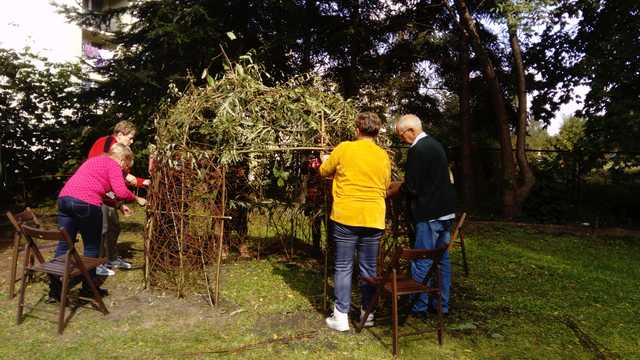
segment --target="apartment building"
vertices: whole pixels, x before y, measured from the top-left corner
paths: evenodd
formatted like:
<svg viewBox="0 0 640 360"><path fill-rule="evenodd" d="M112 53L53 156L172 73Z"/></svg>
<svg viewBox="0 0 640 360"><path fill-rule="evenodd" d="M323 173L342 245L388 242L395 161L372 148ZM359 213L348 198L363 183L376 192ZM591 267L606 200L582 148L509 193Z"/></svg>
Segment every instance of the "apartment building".
<svg viewBox="0 0 640 360"><path fill-rule="evenodd" d="M113 57L113 53L115 49L111 41L115 32L125 30L134 20L128 13L112 18L109 23L96 24L93 26L86 26L81 29L82 55L91 64L96 67L100 67L107 61ZM85 11L98 12L102 12L127 6L132 1L128 0L83 0L82 5Z"/></svg>
<svg viewBox="0 0 640 360"><path fill-rule="evenodd" d="M21 0L19 1L0 1L0 47L17 50L28 48L33 52L42 55L55 62L77 61L82 57L98 64L112 55L113 47L110 42L114 31L125 29L133 20L130 16L126 15L114 18L105 26L99 26L82 28L74 24L68 23L64 15L59 13L57 8L47 0ZM129 4L131 0L84 0L79 4L87 11L102 11L122 7ZM55 0L58 4L76 6L80 3L76 0Z"/></svg>

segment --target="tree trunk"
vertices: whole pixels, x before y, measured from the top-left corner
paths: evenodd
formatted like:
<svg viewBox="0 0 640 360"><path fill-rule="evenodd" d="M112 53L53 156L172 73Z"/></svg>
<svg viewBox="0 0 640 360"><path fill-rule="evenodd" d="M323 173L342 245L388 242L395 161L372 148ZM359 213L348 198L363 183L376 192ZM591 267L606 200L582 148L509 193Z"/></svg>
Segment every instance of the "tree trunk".
<svg viewBox="0 0 640 360"><path fill-rule="evenodd" d="M512 151L512 146L508 124L508 116L501 87L496 76L495 70L492 62L483 46L473 18L470 13L465 0L455 0L456 7L462 22L463 26L469 35L474 49L482 65L484 78L487 83L491 100L496 114L499 127L499 136L501 148L502 172L502 198L503 214L507 219L511 219L517 212L515 199L516 181L516 171Z"/></svg>
<svg viewBox="0 0 640 360"><path fill-rule="evenodd" d="M459 92L460 121L462 142L461 150L462 176L461 182L463 202L463 208L467 211L475 206L475 192L473 168L472 145L472 124L470 100L471 96L470 81L469 49L468 36L464 31L461 31L460 39L459 58L459 67L460 65L459 80L460 85Z"/></svg>
<svg viewBox="0 0 640 360"><path fill-rule="evenodd" d="M522 60L521 50L517 35L517 29L515 25L510 24L508 29L510 42L514 60L514 67L516 74L518 108L516 156L520 173L520 180L516 192L516 209L519 214L521 210L524 202L531 191L535 183L535 177L527 160L525 150L526 146L527 112L527 101L525 77L524 66Z"/></svg>

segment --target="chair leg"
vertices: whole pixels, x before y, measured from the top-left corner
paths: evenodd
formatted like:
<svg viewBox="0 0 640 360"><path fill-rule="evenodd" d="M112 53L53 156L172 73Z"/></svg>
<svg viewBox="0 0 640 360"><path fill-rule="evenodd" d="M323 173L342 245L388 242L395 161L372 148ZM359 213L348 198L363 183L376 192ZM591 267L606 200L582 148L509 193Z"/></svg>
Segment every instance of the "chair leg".
<svg viewBox="0 0 640 360"><path fill-rule="evenodd" d="M441 301L439 301L437 306L438 320L438 326L437 330L438 340L439 345L442 345L443 341L443 319L442 306ZM438 292L438 296L441 296L440 292L439 294Z"/></svg>
<svg viewBox="0 0 640 360"><path fill-rule="evenodd" d="M438 321L437 330L438 344L442 346L443 340L443 323L442 300L443 302L442 295L442 281L439 267L436 270L436 278L437 290L435 296L437 296L438 301L437 302L437 313Z"/></svg>
<svg viewBox="0 0 640 360"><path fill-rule="evenodd" d="M394 357L398 355L398 310L397 280L396 275L395 268L392 275L393 276L392 289L392 352Z"/></svg>
<svg viewBox="0 0 640 360"><path fill-rule="evenodd" d="M103 302L102 298L95 284L95 283L86 270L87 269L83 269L83 274L88 284L89 285L94 296L94 301L99 308L101 312L105 315L109 313L106 307Z"/></svg>
<svg viewBox="0 0 640 360"><path fill-rule="evenodd" d="M361 331L364 327L367 318L373 311L377 305L379 297L379 291L376 291L376 292L373 298L367 308L364 314L356 326L355 329L357 333L361 332Z"/></svg>
<svg viewBox="0 0 640 360"><path fill-rule="evenodd" d="M19 249L19 243L20 237L17 231L14 236L14 240L12 253L11 264L9 286L9 299L15 297L15 285L17 272L17 268Z"/></svg>
<svg viewBox="0 0 640 360"><path fill-rule="evenodd" d="M29 270L28 263L28 258L30 254L30 248L27 244L26 248L24 262L23 267L23 271L19 293L17 312L16 323L18 326L22 321L22 317L24 309L24 297Z"/></svg>
<svg viewBox="0 0 640 360"><path fill-rule="evenodd" d="M462 232L460 232L460 242L462 255L463 261L463 265L465 277L469 275L469 271L466 254L464 239L464 236Z"/></svg>
<svg viewBox="0 0 640 360"><path fill-rule="evenodd" d="M19 291L18 304L17 313L16 324L18 325L22 323L22 319L24 308L24 297L26 285L26 280L27 272L26 270L23 274Z"/></svg>
<svg viewBox="0 0 640 360"><path fill-rule="evenodd" d="M60 296L60 305L58 321L58 334L61 335L63 334L65 323L65 312L67 303L69 288L69 275L67 270L63 277L62 289Z"/></svg>

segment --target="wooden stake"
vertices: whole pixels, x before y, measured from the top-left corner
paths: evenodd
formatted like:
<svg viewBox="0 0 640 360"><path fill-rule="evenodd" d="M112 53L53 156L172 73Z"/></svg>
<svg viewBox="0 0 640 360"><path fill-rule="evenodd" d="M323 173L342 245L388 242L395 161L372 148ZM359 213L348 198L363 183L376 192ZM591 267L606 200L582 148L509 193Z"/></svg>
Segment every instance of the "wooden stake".
<svg viewBox="0 0 640 360"><path fill-rule="evenodd" d="M220 270L222 255L222 248L224 233L224 227L225 219L221 218L220 233L218 241L218 254L217 259L216 270L215 293L214 300L216 307L219 303L220 274ZM222 165L222 199L221 214L224 218L226 203L226 168Z"/></svg>

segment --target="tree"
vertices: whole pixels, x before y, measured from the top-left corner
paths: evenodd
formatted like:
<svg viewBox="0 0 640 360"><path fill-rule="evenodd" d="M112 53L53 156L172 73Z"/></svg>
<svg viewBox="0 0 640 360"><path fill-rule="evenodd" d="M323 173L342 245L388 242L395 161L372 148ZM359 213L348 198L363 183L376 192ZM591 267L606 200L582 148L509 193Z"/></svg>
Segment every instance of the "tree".
<svg viewBox="0 0 640 360"><path fill-rule="evenodd" d="M553 144L552 137L544 127L542 122L538 121L532 121L528 129L527 143L530 149L543 150L550 150Z"/></svg>
<svg viewBox="0 0 640 360"><path fill-rule="evenodd" d="M48 62L45 58L31 54L28 50L20 53L5 49L0 49L0 155L2 162L3 184L10 190L2 193L8 194L13 193L17 184L26 182L34 178L48 177L60 173L66 163L67 168L75 164L68 159L77 159L80 148L76 139L82 139L83 115L87 112L88 106L81 94L81 72L78 64L57 64Z"/></svg>
<svg viewBox="0 0 640 360"><path fill-rule="evenodd" d="M561 150L573 151L578 150L584 138L585 132L585 121L579 117L572 116L564 119L558 134L554 137L556 149L557 148Z"/></svg>
<svg viewBox="0 0 640 360"><path fill-rule="evenodd" d="M465 0L456 0L455 5L460 18L461 23L470 37L473 47L483 66L483 72L496 116L496 118L499 128L499 137L501 150L502 170L502 181L503 185L502 196L503 213L505 217L510 218L517 214L518 210L518 205L516 201L516 170L512 152L512 145L508 125L509 119L502 88L498 80L493 62L490 58L481 40L476 23Z"/></svg>
<svg viewBox="0 0 640 360"><path fill-rule="evenodd" d="M601 156L602 150L619 151L638 151L637 139L640 134L640 103L637 96L640 90L640 3L632 0L600 0L590 1L564 0L559 2L551 14L553 18L541 34L541 40L532 53L535 65L543 79L540 90L547 95L541 98L541 103L552 110L572 98L572 88L578 85L587 85L590 89L584 101L584 109L576 115L585 119L586 150L593 149L591 157ZM622 155L615 158L617 165L622 166L638 162L634 158Z"/></svg>

